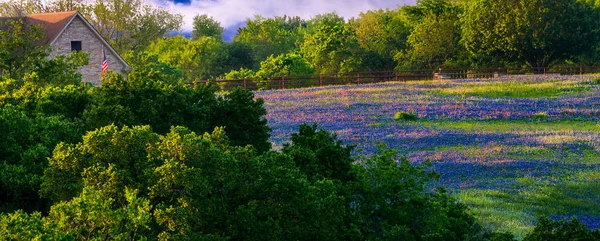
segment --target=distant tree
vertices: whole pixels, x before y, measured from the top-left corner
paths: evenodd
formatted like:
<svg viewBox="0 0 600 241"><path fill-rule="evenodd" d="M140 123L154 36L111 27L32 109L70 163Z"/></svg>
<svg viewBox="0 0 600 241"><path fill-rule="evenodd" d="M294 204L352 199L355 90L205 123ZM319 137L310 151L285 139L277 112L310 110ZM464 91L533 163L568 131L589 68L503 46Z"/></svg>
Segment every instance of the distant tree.
<svg viewBox="0 0 600 241"><path fill-rule="evenodd" d="M547 67L590 51L595 46L589 43L598 43L600 19L592 9L590 5L574 0L559 1L543 0L522 0L518 1L506 0L497 1L487 0L477 0L467 4L466 11L462 17L463 31L463 42L468 50L477 58L485 58L485 56L497 56L506 59L524 63L538 71L543 67Z"/></svg>
<svg viewBox="0 0 600 241"><path fill-rule="evenodd" d="M398 10L380 10L375 11L369 11L360 13L359 17L350 19L349 24L356 33L358 42L363 52L363 63L360 70L372 71L392 69L397 65L393 58L397 52L405 49L407 45L406 41L410 33L411 28L405 14Z"/></svg>
<svg viewBox="0 0 600 241"><path fill-rule="evenodd" d="M9 20L5 22L0 22L0 50L0 75L6 75L10 78L18 80L22 79L23 75L36 69L37 63L40 63L48 54L49 45L43 45L44 30L39 26L25 26L22 20Z"/></svg>
<svg viewBox="0 0 600 241"><path fill-rule="evenodd" d="M182 71L169 64L159 60L159 56L145 52L129 53L132 55L126 55L125 57L130 65L132 66L132 71L127 74L129 79L150 79L154 81L159 81L161 82L175 84L183 80L183 75Z"/></svg>
<svg viewBox="0 0 600 241"><path fill-rule="evenodd" d="M203 37L197 40L193 41L181 36L177 36L169 38L161 39L151 44L147 49L148 53L158 56L158 60L165 62L177 68L183 72L184 78L188 81L203 80L220 75L222 72L219 65L221 42L211 37Z"/></svg>
<svg viewBox="0 0 600 241"><path fill-rule="evenodd" d="M306 26L306 22L299 17L279 16L272 18L265 18L258 15L251 19L247 19L245 27L239 29L237 34L234 38L234 42L244 43L252 49L254 63L255 63L254 69L258 69L258 64L269 56L274 55L275 56L286 53L296 48L296 43L302 39L301 29Z"/></svg>
<svg viewBox="0 0 600 241"><path fill-rule="evenodd" d="M277 76L289 76L308 75L315 74L315 70L300 53L288 53L277 56L270 56L265 60L261 62L260 69L256 72L256 76L262 78L267 78Z"/></svg>
<svg viewBox="0 0 600 241"><path fill-rule="evenodd" d="M196 15L193 19L193 23L192 40L196 40L202 37L212 37L221 42L224 29L220 24L220 23L211 17L205 14L201 15Z"/></svg>
<svg viewBox="0 0 600 241"><path fill-rule="evenodd" d="M316 25L313 30L305 36L305 39L300 48L301 52L312 66L313 65L318 73L334 74L352 72L357 70L361 62L359 51L359 47L355 32L347 25L342 21L326 18L328 19L313 20L322 24Z"/></svg>
<svg viewBox="0 0 600 241"><path fill-rule="evenodd" d="M460 43L461 37L461 28L459 18L463 8L454 2L446 0L419 0L416 6L405 6L401 10L406 16L411 25L411 33L407 40L407 48L396 53L394 58L397 62L396 68L403 69L431 69L443 66L457 67L457 62L460 68L460 63L465 61L468 55Z"/></svg>
<svg viewBox="0 0 600 241"><path fill-rule="evenodd" d="M46 12L50 12L49 6L45 3L41 1L35 0L28 0L10 1L4 0L0 2L0 17L15 17L24 15L29 13Z"/></svg>
<svg viewBox="0 0 600 241"><path fill-rule="evenodd" d="M179 30L182 23L182 16L178 14L173 14L164 9L155 7L145 3L140 0L96 0L93 4L86 8L85 6L81 8L83 13L105 39L119 52L123 53L130 50L135 51L143 50L147 46L153 41L165 37L169 32Z"/></svg>
<svg viewBox="0 0 600 241"><path fill-rule="evenodd" d="M233 42L229 43L224 43L221 47L219 60L220 66L222 66L223 74L232 70L237 70L241 68L252 69L254 65L253 55L253 51L251 47L244 43L238 42Z"/></svg>
<svg viewBox="0 0 600 241"><path fill-rule="evenodd" d="M220 77L220 79L230 80L245 79L252 79L256 77L256 72L251 69L241 68L238 70L232 70L229 72Z"/></svg>
<svg viewBox="0 0 600 241"><path fill-rule="evenodd" d="M313 17L307 21L306 22L306 29L304 30L305 34L311 34L315 31L317 27L325 25L342 25L346 23L345 19L341 16L334 12L329 13L321 14L320 14Z"/></svg>

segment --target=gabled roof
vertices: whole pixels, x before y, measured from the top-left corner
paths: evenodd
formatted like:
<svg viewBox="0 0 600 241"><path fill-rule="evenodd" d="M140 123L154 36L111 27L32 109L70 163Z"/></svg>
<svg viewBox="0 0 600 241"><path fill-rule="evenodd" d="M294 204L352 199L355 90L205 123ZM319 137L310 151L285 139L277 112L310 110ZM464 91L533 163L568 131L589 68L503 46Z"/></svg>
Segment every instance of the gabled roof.
<svg viewBox="0 0 600 241"><path fill-rule="evenodd" d="M0 23L6 22L10 20L22 20L25 25L39 25L45 30L45 37L42 43L51 45L55 42L74 19L78 17L83 21L103 44L108 47L107 49L113 53L117 58L120 61L125 65L127 69L131 69L130 65L125 61L86 19L77 11L70 11L66 12L43 13L35 14L31 14L20 17L16 17L0 18ZM0 31L2 27L5 24L0 24Z"/></svg>
<svg viewBox="0 0 600 241"><path fill-rule="evenodd" d="M77 11L70 11L68 12L44 13L25 15L24 20L25 24L30 25L41 25L45 31L45 44L51 44L58 36L78 13Z"/></svg>

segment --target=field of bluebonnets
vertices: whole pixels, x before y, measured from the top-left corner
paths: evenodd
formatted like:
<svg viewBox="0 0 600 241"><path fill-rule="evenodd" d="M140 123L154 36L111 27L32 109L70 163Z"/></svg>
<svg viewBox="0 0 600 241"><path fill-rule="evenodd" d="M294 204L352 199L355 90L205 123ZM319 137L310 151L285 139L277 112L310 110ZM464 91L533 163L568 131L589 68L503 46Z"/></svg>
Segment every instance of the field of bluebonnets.
<svg viewBox="0 0 600 241"><path fill-rule="evenodd" d="M431 160L434 169L441 174L440 180L432 186L441 185L470 207L479 220L487 226L513 232L519 236L531 230L537 217L542 215L555 219L577 217L592 229L600 228L600 81L594 76L519 76L508 78L397 82L347 86L336 86L302 89L258 91L256 96L264 98L269 124L273 129L271 140L275 146L282 146L301 123L316 123L322 128L335 133L346 144L355 144L357 155L368 155L375 152L381 143L398 150L413 162ZM413 121L394 119L395 114L401 111L417 114L418 119Z"/></svg>

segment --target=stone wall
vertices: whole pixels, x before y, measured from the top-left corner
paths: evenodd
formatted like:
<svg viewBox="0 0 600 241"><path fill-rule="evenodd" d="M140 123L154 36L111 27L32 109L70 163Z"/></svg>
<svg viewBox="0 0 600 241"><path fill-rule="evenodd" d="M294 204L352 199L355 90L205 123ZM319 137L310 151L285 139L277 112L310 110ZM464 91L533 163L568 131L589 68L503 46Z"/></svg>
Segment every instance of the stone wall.
<svg viewBox="0 0 600 241"><path fill-rule="evenodd" d="M85 66L80 67L79 71L82 75L83 81L91 83L96 86L100 85L101 66L103 59L102 52L103 42L96 35L79 16L76 16L70 24L52 45L51 44L52 50L49 57L52 58L61 55L68 55L71 51L71 41L81 41L81 45L82 51L89 53L89 64ZM109 67L107 68L112 71L124 74L126 71L126 67L118 58L115 53L110 50L107 46L104 46Z"/></svg>

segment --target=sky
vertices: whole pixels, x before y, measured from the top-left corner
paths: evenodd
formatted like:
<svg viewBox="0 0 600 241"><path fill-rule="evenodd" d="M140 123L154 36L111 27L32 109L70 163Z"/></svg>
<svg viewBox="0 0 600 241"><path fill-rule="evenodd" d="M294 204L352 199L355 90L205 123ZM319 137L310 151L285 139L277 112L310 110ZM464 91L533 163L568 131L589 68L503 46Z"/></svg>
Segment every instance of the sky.
<svg viewBox="0 0 600 241"><path fill-rule="evenodd" d="M281 15L298 16L307 19L319 14L334 12L346 18L356 17L361 12L383 8L395 9L399 6L407 4L415 4L415 0L151 0L157 5L166 8L175 13L184 15L183 33L192 31L192 21L193 17L199 14L207 14L220 22L225 29L225 40L230 39L244 23L246 19L258 14L264 17L283 16Z"/></svg>

